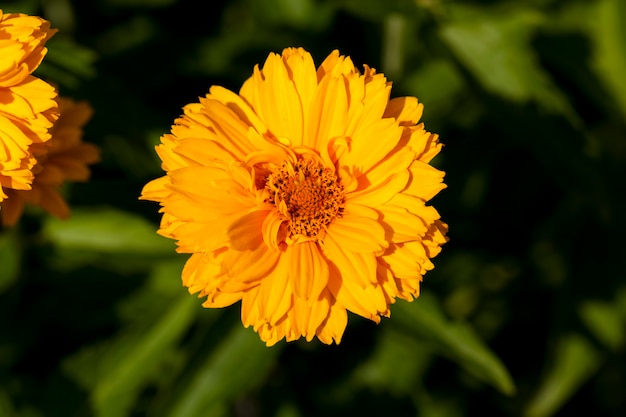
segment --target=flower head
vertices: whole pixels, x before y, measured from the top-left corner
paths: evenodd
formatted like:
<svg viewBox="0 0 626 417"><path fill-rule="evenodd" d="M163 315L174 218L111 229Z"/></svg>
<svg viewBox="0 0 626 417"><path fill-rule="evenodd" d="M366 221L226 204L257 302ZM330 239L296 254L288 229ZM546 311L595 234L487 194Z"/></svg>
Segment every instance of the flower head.
<svg viewBox="0 0 626 417"><path fill-rule="evenodd" d="M184 107L184 113L156 148L167 175L147 183L140 198L160 202L163 215L159 233L177 241L179 252L192 253L181 275L190 292L206 298L205 307L224 307L241 300L242 324L252 327L269 346L282 339L318 338L325 343L339 343L347 324L347 310L376 322L390 314L389 305L399 298L410 300L418 296L423 273L434 267L430 260L441 250L447 228L427 201L444 188L443 173L428 163L442 149L437 135L427 132L419 121L423 107L414 97L390 98L391 83L367 65L361 74L349 58L334 50L317 69L310 54L301 48L288 48L280 55L271 53L261 69L257 66L238 94L214 85L207 96Z"/></svg>
<svg viewBox="0 0 626 417"><path fill-rule="evenodd" d="M47 51L44 43L55 33L47 21L38 17L21 14L4 14L0 9L0 202L6 198L4 188L25 190L30 188L33 177L32 169L36 162L35 157L30 150L31 144L42 144L51 137L48 131L57 117L56 91L51 85L32 75L33 71L38 67Z"/></svg>
<svg viewBox="0 0 626 417"><path fill-rule="evenodd" d="M6 189L7 199L0 203L2 219L2 225L7 226L15 224L20 218L26 203L39 206L55 216L63 219L70 215L70 210L60 192L62 185L70 181L77 182L87 181L91 175L88 165L99 161L100 150L96 145L82 142L83 128L94 112L88 102L77 102L68 98L59 98L59 104L60 116L50 131L52 138L44 144L32 144L30 149L35 158L36 163L32 169L34 176L31 190L24 190Z"/></svg>

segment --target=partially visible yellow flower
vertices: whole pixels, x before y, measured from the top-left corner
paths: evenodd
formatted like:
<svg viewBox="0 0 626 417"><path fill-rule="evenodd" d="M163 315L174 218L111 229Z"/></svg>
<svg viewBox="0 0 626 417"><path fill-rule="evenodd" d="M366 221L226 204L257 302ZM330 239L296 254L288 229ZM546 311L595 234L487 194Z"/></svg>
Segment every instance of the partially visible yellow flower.
<svg viewBox="0 0 626 417"><path fill-rule="evenodd" d="M50 137L49 130L58 115L56 100L57 93L54 87L31 74L38 67L47 51L44 44L55 32L47 21L38 17L21 14L4 14L0 9L0 202L6 198L5 188L26 190L30 188L33 177L32 169L36 162L35 157L29 149L32 144L45 143Z"/></svg>
<svg viewBox="0 0 626 417"><path fill-rule="evenodd" d="M100 151L96 145L82 142L83 128L94 112L88 102L76 102L68 98L59 98L59 104L60 116L50 131L52 138L44 144L31 144L31 151L37 160L36 164L33 169L34 177L31 190L24 190L6 189L7 199L0 203L1 208L0 212L3 226L9 226L15 224L20 218L26 204L38 205L53 215L60 218L67 218L70 214L70 210L60 192L61 186L67 182L87 181L91 175L88 165L100 161Z"/></svg>
<svg viewBox="0 0 626 417"><path fill-rule="evenodd" d="M317 69L310 54L301 48L288 48L280 55L271 53L261 69L257 66L238 94L214 85L206 97L184 107L184 115L176 120L171 133L163 136L157 150L167 175L146 184L140 198L160 202L163 215L159 234L177 240L179 252L192 253L181 275L190 292L206 298L204 307L224 307L241 300L241 320L246 327L251 326L269 346L284 338L289 341L303 337L309 341L315 337L328 344L341 341L350 311L378 323L381 316L390 316L389 305L399 298L411 301L418 296L423 274L434 267L430 259L439 253L447 230L437 211L426 203L443 188L443 173L428 164L441 148L437 135L427 132L419 121L424 107L413 96L390 99L391 83L367 65L361 74L350 59L333 51Z"/></svg>

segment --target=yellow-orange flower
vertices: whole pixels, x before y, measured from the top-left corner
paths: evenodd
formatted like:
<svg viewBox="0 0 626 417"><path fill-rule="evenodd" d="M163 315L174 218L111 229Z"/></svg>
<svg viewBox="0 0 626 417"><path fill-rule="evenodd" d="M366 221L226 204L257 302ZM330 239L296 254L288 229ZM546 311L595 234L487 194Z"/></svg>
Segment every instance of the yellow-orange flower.
<svg viewBox="0 0 626 417"><path fill-rule="evenodd" d="M318 338L325 343L339 343L347 325L347 310L376 322L390 314L389 306L398 297L409 301L418 296L423 273L434 267L430 260L445 242L447 226L439 220L439 213L426 203L444 187L443 174L428 163L442 149L437 135L427 132L419 121L423 107L414 97L390 98L391 83L367 65L361 74L350 59L333 51L317 69L310 54L301 48L287 48L281 55L270 53L262 69L257 66L238 94L215 85L199 103L189 104L156 148L167 175L145 185L141 198L160 202L163 215L159 234L177 240L179 252L192 253L181 275L190 292L206 298L205 307L224 307L241 300L241 320L246 327L251 326L269 346L282 339Z"/></svg>
<svg viewBox="0 0 626 417"><path fill-rule="evenodd" d="M4 14L0 9L0 202L6 198L3 188L29 189L33 178L32 169L36 162L35 156L29 150L31 144L41 144L50 139L49 130L57 116L56 91L52 86L31 74L38 67L47 51L44 43L55 33L47 21L38 17L21 14Z"/></svg>
<svg viewBox="0 0 626 417"><path fill-rule="evenodd" d="M50 131L52 138L44 144L33 144L30 149L38 163L33 167L34 177L31 190L24 190L6 189L7 199L0 203L1 208L0 212L3 226L9 226L15 224L21 216L26 203L39 206L53 215L60 218L67 218L70 214L70 210L60 192L62 185L67 182L74 182L87 181L91 175L88 165L100 161L100 151L96 145L82 142L83 128L94 112L87 102L82 101L78 102L68 98L59 98L59 104L60 116Z"/></svg>

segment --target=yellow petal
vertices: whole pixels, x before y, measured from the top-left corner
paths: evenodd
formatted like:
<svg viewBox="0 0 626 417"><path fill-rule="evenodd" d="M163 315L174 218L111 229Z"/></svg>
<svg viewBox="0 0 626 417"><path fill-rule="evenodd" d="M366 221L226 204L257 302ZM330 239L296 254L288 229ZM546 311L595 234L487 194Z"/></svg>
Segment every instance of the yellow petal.
<svg viewBox="0 0 626 417"><path fill-rule="evenodd" d="M343 77L336 77L328 76L323 78L319 85L310 110L310 114L305 118L305 128L303 144L309 148L321 150L327 149L327 145L331 139L338 137L344 136L346 128L348 105L348 100L346 86Z"/></svg>
<svg viewBox="0 0 626 417"><path fill-rule="evenodd" d="M281 252L269 249L263 245L251 250L242 251L228 250L225 254L223 264L224 272L231 278L224 283L224 288L230 292L248 289L253 286L258 285L258 281L263 279L269 275L276 267L280 258Z"/></svg>
<svg viewBox="0 0 626 417"><path fill-rule="evenodd" d="M316 331L316 335L324 344L330 344L334 341L337 345L340 343L344 332L347 325L348 319L346 308L335 300L333 300L326 318L318 327Z"/></svg>
<svg viewBox="0 0 626 417"><path fill-rule="evenodd" d="M362 286L357 284L353 277L347 274L337 266L331 264L328 288L335 299L348 310L363 317L375 321L377 324L380 320L380 314L387 314L388 309L382 289L377 285L370 285ZM371 275L375 276L376 272L376 262L375 258L371 268L367 273Z"/></svg>
<svg viewBox="0 0 626 417"><path fill-rule="evenodd" d="M237 160L243 160L246 154L255 150L248 139L248 132L249 126L242 121L232 110L220 102L209 98L201 99L204 108L203 110L208 117L215 132L215 139L231 153L238 156Z"/></svg>
<svg viewBox="0 0 626 417"><path fill-rule="evenodd" d="M357 71L350 57L340 55L338 50L335 50L330 53L320 65L317 72L318 85L325 76L355 75Z"/></svg>
<svg viewBox="0 0 626 417"><path fill-rule="evenodd" d="M170 188L187 201L190 214L194 212L194 217L204 218L212 213L230 214L244 211L256 205L256 197L247 188L246 184L242 184L236 169L225 169L221 167L191 167L170 172L171 183ZM177 217L183 217L182 213ZM202 211L206 211L203 216Z"/></svg>
<svg viewBox="0 0 626 417"><path fill-rule="evenodd" d="M163 201L171 192L167 186L170 184L170 178L167 176L165 176L151 181L145 185L141 191L139 198L141 200Z"/></svg>
<svg viewBox="0 0 626 417"><path fill-rule="evenodd" d="M414 298L407 298L399 291L397 281L382 258L378 257L377 260L377 279L381 289L385 297L386 301L388 305L395 303L396 296L408 300L412 300Z"/></svg>
<svg viewBox="0 0 626 417"><path fill-rule="evenodd" d="M21 159L28 157L29 153L28 149L30 144L32 143L32 138L27 135L14 123L9 119L0 116L0 163L2 163L2 169L12 169L21 165Z"/></svg>
<svg viewBox="0 0 626 417"><path fill-rule="evenodd" d="M332 296L326 287L324 288L315 303L310 303L306 306L309 313L306 321L302 322L300 327L302 328L302 335L305 336L307 341L309 341L316 336L318 329L324 321L328 320L329 316Z"/></svg>
<svg viewBox="0 0 626 417"><path fill-rule="evenodd" d="M317 90L317 80L315 64L310 54L301 48L287 49L287 53L283 53L283 60L289 72L289 74L299 98L299 102L301 106L301 112L303 116L302 127L304 129L305 120L310 114L310 109ZM300 137L292 137L293 146L300 146L304 145L302 134Z"/></svg>
<svg viewBox="0 0 626 417"><path fill-rule="evenodd" d="M383 256L384 261L386 261L395 277L404 278L421 279L422 275L428 270L432 269L432 264L426 253L424 246L421 241L413 241L393 246L393 250Z"/></svg>
<svg viewBox="0 0 626 417"><path fill-rule="evenodd" d="M417 97L397 97L389 101L383 117L391 117L397 120L401 126L411 126L417 124L422 115L424 107L422 103L418 103Z"/></svg>
<svg viewBox="0 0 626 417"><path fill-rule="evenodd" d="M402 192L419 198L427 202L447 186L443 182L443 180L445 173L421 161L414 161L409 170L411 176L406 188Z"/></svg>
<svg viewBox="0 0 626 417"><path fill-rule="evenodd" d="M383 181L377 184L373 184L366 188L347 194L346 198L348 202L361 205L373 207L383 204L387 202L406 187L410 177L409 170L402 170L385 178ZM359 182L363 180L367 181L367 175L363 179L359 178Z"/></svg>
<svg viewBox="0 0 626 417"><path fill-rule="evenodd" d="M160 137L160 144L155 147L157 153L162 162L161 168L167 172L189 166L189 161L174 152L173 150L176 146L177 141L175 136L170 134L166 134Z"/></svg>
<svg viewBox="0 0 626 417"><path fill-rule="evenodd" d="M260 319L259 304L257 301L259 290L259 286L254 286L245 291L243 294L241 302L241 319L244 327L248 327L252 326L256 332L263 322ZM266 340L262 338L262 340Z"/></svg>
<svg viewBox="0 0 626 417"><path fill-rule="evenodd" d="M212 253L195 253L190 256L186 262L182 272L182 283L188 288L189 292L193 294L205 290L209 285L210 287L212 281L217 281L220 270L219 266L209 261L213 257Z"/></svg>
<svg viewBox="0 0 626 417"><path fill-rule="evenodd" d="M440 151L443 145L438 140L438 135L425 131L421 125L417 127L405 128L409 130L410 134L408 144L408 146L415 151L417 155L415 158L425 163L429 163Z"/></svg>
<svg viewBox="0 0 626 417"><path fill-rule="evenodd" d="M377 74L376 70L366 65L364 65L363 83L365 88L363 100L364 104L364 111L363 118L366 120L374 120L384 118L384 113L388 103L391 90L391 85L383 74Z"/></svg>
<svg viewBox="0 0 626 417"><path fill-rule="evenodd" d="M287 234L286 229L285 218L276 210L272 210L266 217L263 223L262 228L263 239L266 245L270 248L278 250L280 248L280 244L284 242Z"/></svg>
<svg viewBox="0 0 626 417"><path fill-rule="evenodd" d="M422 199L402 193L396 195L386 204L380 207L381 212L391 214L388 210L403 209L410 213L412 216L407 217L405 223L412 223L411 219L416 219L418 224L412 226L408 226L412 229L416 229L417 232L411 240L415 240L418 236L422 237L426 235L431 226L440 216L436 209L431 206L427 206ZM402 217L397 217L394 226L394 231L396 227L398 232L402 230L406 225L398 224L403 221ZM390 222L394 222L394 217L389 217ZM394 242L400 242L394 238ZM404 236L408 236L407 232Z"/></svg>
<svg viewBox="0 0 626 417"><path fill-rule="evenodd" d="M325 287L328 281L328 266L327 262L320 253L317 243L310 241L307 241L289 246L285 255L288 259L290 280L292 284L295 296L313 302L317 300L321 292Z"/></svg>
<svg viewBox="0 0 626 417"><path fill-rule="evenodd" d="M428 229L421 219L404 207L394 205L386 204L377 208L382 215L381 221L385 226L387 241L396 243L414 240L425 234Z"/></svg>
<svg viewBox="0 0 626 417"><path fill-rule="evenodd" d="M388 181L389 177L406 170L411 166L416 154L405 148L387 156L357 178L359 185L356 190L352 190L353 192L376 187L385 182Z"/></svg>
<svg viewBox="0 0 626 417"><path fill-rule="evenodd" d="M228 226L227 230L230 246L235 250L240 251L251 250L256 248L264 243L262 228L266 218L270 214L271 210L255 210L241 216Z"/></svg>
<svg viewBox="0 0 626 417"><path fill-rule="evenodd" d="M346 205L342 217L335 219L329 226L327 230L327 235L335 242L347 251L358 252L381 253L388 245L385 236L385 230L379 219L380 215L374 210L368 207L352 203Z"/></svg>
<svg viewBox="0 0 626 417"><path fill-rule="evenodd" d="M422 240L428 255L431 258L437 255L441 250L441 246L448 241L448 237L446 236L448 229L448 225L440 220L436 220L433 224L431 224L430 228L426 235Z"/></svg>
<svg viewBox="0 0 626 417"><path fill-rule="evenodd" d="M260 111L269 130L277 137L286 137L293 145L302 143L304 114L300 98L281 57L276 54L270 54L265 62L262 70L265 81L258 85L259 91L259 102L261 107Z"/></svg>
<svg viewBox="0 0 626 417"><path fill-rule="evenodd" d="M238 155L232 152L218 141L205 138L185 138L177 142L176 146L175 153L180 156L190 161L194 161L199 165L205 164L211 161L218 161L237 160Z"/></svg>
<svg viewBox="0 0 626 417"><path fill-rule="evenodd" d="M262 280L259 287L259 296L258 300L261 319L269 324L274 325L287 314L293 303L292 288L292 281L289 276L288 267L289 269L288 261L285 257L281 257L275 267Z"/></svg>
<svg viewBox="0 0 626 417"><path fill-rule="evenodd" d="M240 96L229 90L219 86L212 86L210 89L210 96L224 104L231 110L246 124L252 127L258 132L262 134L266 132L267 128L265 124L248 104Z"/></svg>
<svg viewBox="0 0 626 417"><path fill-rule="evenodd" d="M386 157L397 145L402 135L402 130L394 119L364 119L363 123L359 123L357 129L353 132L346 132L346 135L351 137L352 140L349 152L343 154L339 162L342 165L354 166L360 172L366 172Z"/></svg>
<svg viewBox="0 0 626 417"><path fill-rule="evenodd" d="M324 254L334 266L333 270L340 275L342 280L353 282L362 288L370 286L376 279L375 273L376 269L376 260L375 255L371 252L354 252L346 249L342 242L334 240L333 235L327 235L324 240L320 244Z"/></svg>
<svg viewBox="0 0 626 417"><path fill-rule="evenodd" d="M167 237L177 240L177 251L181 253L190 253L216 250L222 248L227 244L228 240L224 225L216 222L191 222L178 220L170 229L166 230L162 227L159 233Z"/></svg>

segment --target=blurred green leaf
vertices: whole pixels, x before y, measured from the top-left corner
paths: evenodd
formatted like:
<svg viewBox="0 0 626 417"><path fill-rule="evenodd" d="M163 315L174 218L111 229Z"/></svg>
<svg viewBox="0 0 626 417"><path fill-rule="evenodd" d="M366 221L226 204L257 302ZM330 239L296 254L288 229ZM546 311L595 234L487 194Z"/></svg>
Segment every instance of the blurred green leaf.
<svg viewBox="0 0 626 417"><path fill-rule="evenodd" d="M594 42L596 48L593 63L597 72L604 80L607 86L607 90L612 92L621 108L622 114L626 116L626 2L622 0L602 0L589 3L591 9L589 14L585 16L584 22L589 25L589 35Z"/></svg>
<svg viewBox="0 0 626 417"><path fill-rule="evenodd" d="M19 0L10 2L8 1L2 2L7 4L4 4L2 6L3 13L13 13L36 14L40 6L40 0Z"/></svg>
<svg viewBox="0 0 626 417"><path fill-rule="evenodd" d="M190 325L199 306L195 298L183 291L179 296L153 297L153 302L162 308L146 312L140 317L141 325L130 325L115 336L98 345L87 348L66 360L63 365L64 371L90 392L91 403L97 416L102 417L119 417L128 415L134 401L142 388L152 380L170 351L175 348L180 338ZM178 269L183 266L178 262Z"/></svg>
<svg viewBox="0 0 626 417"><path fill-rule="evenodd" d="M301 417L302 415L298 408L295 404L289 403L288 403L281 405L281 406L278 410L275 415L275 417Z"/></svg>
<svg viewBox="0 0 626 417"><path fill-rule="evenodd" d="M556 286L561 285L565 282L569 272L568 269L567 259L563 255L555 246L553 242L541 240L535 243L530 249L530 258L534 266L539 272L542 279L548 284Z"/></svg>
<svg viewBox="0 0 626 417"><path fill-rule="evenodd" d="M21 254L19 242L13 229L0 233L0 294L13 283L19 274Z"/></svg>
<svg viewBox="0 0 626 417"><path fill-rule="evenodd" d="M94 65L96 58L95 52L88 48L75 42L71 38L62 36L57 34L46 43L48 50L46 57L37 69L36 73L47 81L72 88L76 88L80 83L81 79L90 78L95 76L96 72Z"/></svg>
<svg viewBox="0 0 626 417"><path fill-rule="evenodd" d="M43 10L43 14L51 23L52 27L57 29L62 32L72 32L75 28L75 14L70 0L48 0L40 4Z"/></svg>
<svg viewBox="0 0 626 417"><path fill-rule="evenodd" d="M116 311L120 319L125 323L151 326L153 318L161 314L163 306L180 295L188 293L187 289L183 287L181 275L186 259L181 257L171 259L158 261L154 263L148 279L140 289L133 294L120 301L116 306ZM200 306L200 301L196 303Z"/></svg>
<svg viewBox="0 0 626 417"><path fill-rule="evenodd" d="M280 343L272 347L266 347L257 334L250 329L237 324L209 356L206 362L195 371L188 380L188 384L167 415L174 417L205 417L222 415L229 404L253 387L264 381L269 370L274 363L284 344Z"/></svg>
<svg viewBox="0 0 626 417"><path fill-rule="evenodd" d="M335 3L347 11L351 14L373 21L380 21L386 18L387 14L394 13L408 14L411 12L417 10L417 2L413 0L390 0L386 1L374 0L340 0Z"/></svg>
<svg viewBox="0 0 626 417"><path fill-rule="evenodd" d="M46 417L41 412L34 408L28 405L20 407L15 406L9 394L0 388L0 416L5 417Z"/></svg>
<svg viewBox="0 0 626 417"><path fill-rule="evenodd" d="M138 215L112 208L100 207L101 208L75 209L69 219L64 220L48 217L43 226L42 232L45 239L60 248L64 249L82 251L95 251L108 254L147 254L151 255L170 254L174 251L173 242L156 234L157 227Z"/></svg>
<svg viewBox="0 0 626 417"><path fill-rule="evenodd" d="M147 176L155 178L163 175L163 170L160 166L161 162L153 148L160 143L160 136L165 133L164 129L156 128L146 133L144 139L148 147L139 150L131 138L122 136L107 134L104 139L104 147L107 152L103 157L115 161L125 171L128 178L144 180ZM143 149L149 149L147 152Z"/></svg>
<svg viewBox="0 0 626 417"><path fill-rule="evenodd" d="M581 385L585 382L595 373L601 362L601 356L587 339L578 334L571 334L561 338L549 360L546 373L534 397L530 402L524 414L525 417L545 417L552 416L568 400L572 397Z"/></svg>
<svg viewBox="0 0 626 417"><path fill-rule="evenodd" d="M616 293L615 300L614 304L622 320L626 323L626 286L621 286Z"/></svg>
<svg viewBox="0 0 626 417"><path fill-rule="evenodd" d="M492 9L457 5L451 5L451 18L441 27L441 37L448 45L462 64L473 74L486 90L514 101L522 102L535 100L546 109L563 114L573 121L576 117L566 98L554 85L545 71L541 67L530 43L531 34L545 21L545 15L529 8Z"/></svg>
<svg viewBox="0 0 626 417"><path fill-rule="evenodd" d="M619 307L607 302L588 300L581 305L579 309L579 313L583 321L596 338L603 343L610 349L614 351L618 350L624 345L626 326L620 314Z"/></svg>
<svg viewBox="0 0 626 417"><path fill-rule="evenodd" d="M168 6L176 2L178 0L106 0L106 4L107 3L113 6L120 7L136 8L147 7L163 7Z"/></svg>
<svg viewBox="0 0 626 417"><path fill-rule="evenodd" d="M413 394L422 383L423 376L431 361L432 357L432 350L411 334L401 332L394 328L386 328L379 337L376 347L371 355L357 368L352 376L354 383L360 386L365 385L371 388L388 390L395 395Z"/></svg>
<svg viewBox="0 0 626 417"><path fill-rule="evenodd" d="M463 78L458 68L446 59L434 59L426 62L416 70L409 73L403 80L401 85L408 93L417 97L419 101L423 103L425 107L424 109L425 117L444 117L447 112L458 102L458 97L462 92L465 86Z"/></svg>
<svg viewBox="0 0 626 417"><path fill-rule="evenodd" d="M216 74L228 72L233 65L233 62L240 51L254 43L249 34L240 30L237 33L231 36L219 38L208 38L198 43L196 52L185 61L184 66L188 71L209 74ZM259 34L261 38L265 34Z"/></svg>
<svg viewBox="0 0 626 417"><path fill-rule="evenodd" d="M450 322L444 316L436 298L427 294L421 294L419 298L411 303L399 302L394 305L392 322L402 326L408 331L412 332L425 342L432 344L435 352L452 360L476 378L490 384L504 394L511 395L516 391L513 381L506 368L495 354L480 339L468 324L460 322Z"/></svg>
<svg viewBox="0 0 626 417"><path fill-rule="evenodd" d="M0 415L5 416L12 416L17 414L14 408L10 397L4 390L0 389Z"/></svg>
<svg viewBox="0 0 626 417"><path fill-rule="evenodd" d="M145 43L156 35L159 30L154 21L143 15L130 19L118 25L114 26L109 30L101 35L98 40L99 51L102 53L111 54L124 52L137 47Z"/></svg>
<svg viewBox="0 0 626 417"><path fill-rule="evenodd" d="M415 400L418 405L419 403L419 417L460 417L468 415L464 409L463 405L447 396L439 396L419 395Z"/></svg>
<svg viewBox="0 0 626 417"><path fill-rule="evenodd" d="M134 348L126 353L125 357L101 377L93 392L92 399L99 416L121 417L123 410L128 410L132 404L132 394L137 392L158 365L165 352L174 345L187 328L190 323L195 311L199 308L195 299L186 294L176 303L170 304L164 317L156 321L154 327L148 334L142 335L135 341Z"/></svg>
<svg viewBox="0 0 626 417"><path fill-rule="evenodd" d="M281 24L286 26L304 28L312 26L314 24L327 23L330 18L330 3L317 3L313 0L270 0L260 1L250 0L246 2L255 16L259 16L269 23L277 25ZM320 22L320 18L326 19L326 22Z"/></svg>

